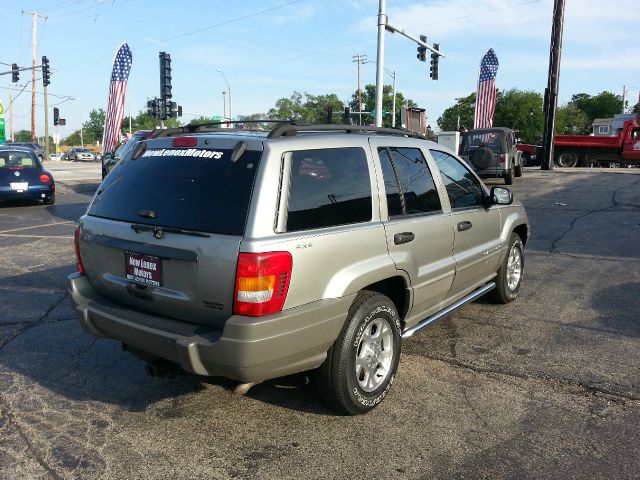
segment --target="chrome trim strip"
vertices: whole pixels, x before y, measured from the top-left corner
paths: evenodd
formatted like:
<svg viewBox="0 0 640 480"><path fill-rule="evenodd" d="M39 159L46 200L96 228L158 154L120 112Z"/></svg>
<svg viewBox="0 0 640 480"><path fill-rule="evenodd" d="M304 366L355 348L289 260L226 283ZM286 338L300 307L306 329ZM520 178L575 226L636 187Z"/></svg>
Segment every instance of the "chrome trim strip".
<svg viewBox="0 0 640 480"><path fill-rule="evenodd" d="M496 287L496 282L491 282L472 292L446 308L422 321L416 325L406 330L402 334L402 338L409 338L415 333L445 317L459 308L492 290Z"/></svg>

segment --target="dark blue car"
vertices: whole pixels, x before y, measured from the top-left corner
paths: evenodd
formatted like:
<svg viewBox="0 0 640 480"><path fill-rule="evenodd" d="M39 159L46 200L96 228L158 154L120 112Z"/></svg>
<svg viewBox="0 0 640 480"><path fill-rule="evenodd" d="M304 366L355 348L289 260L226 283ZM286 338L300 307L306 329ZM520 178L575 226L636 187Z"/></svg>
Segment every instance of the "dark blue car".
<svg viewBox="0 0 640 480"><path fill-rule="evenodd" d="M53 205L55 201L55 184L52 174L44 169L39 159L33 150L24 147L0 146L0 201L11 200L42 200L45 205Z"/></svg>

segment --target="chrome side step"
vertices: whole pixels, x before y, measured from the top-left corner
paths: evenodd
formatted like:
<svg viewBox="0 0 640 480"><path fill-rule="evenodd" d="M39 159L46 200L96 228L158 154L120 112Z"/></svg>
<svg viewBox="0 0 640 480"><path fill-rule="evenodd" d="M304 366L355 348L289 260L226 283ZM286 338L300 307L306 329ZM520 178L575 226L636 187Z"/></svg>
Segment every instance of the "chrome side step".
<svg viewBox="0 0 640 480"><path fill-rule="evenodd" d="M496 286L495 282L491 282L472 292L441 311L427 318L416 325L406 330L402 334L402 338L409 338L415 333L432 324L440 320L466 304L471 302L495 288Z"/></svg>

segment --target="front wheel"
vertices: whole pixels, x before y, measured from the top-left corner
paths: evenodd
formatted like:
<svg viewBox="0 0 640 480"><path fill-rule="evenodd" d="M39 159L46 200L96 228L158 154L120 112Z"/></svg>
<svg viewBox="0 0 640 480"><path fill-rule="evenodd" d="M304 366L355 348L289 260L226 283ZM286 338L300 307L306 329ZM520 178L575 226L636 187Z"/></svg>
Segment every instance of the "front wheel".
<svg viewBox="0 0 640 480"><path fill-rule="evenodd" d="M524 253L522 240L517 234L512 233L510 239L508 252L501 265L497 273L495 290L492 292L494 300L498 303L506 304L512 301L517 297L522 281L524 269Z"/></svg>
<svg viewBox="0 0 640 480"><path fill-rule="evenodd" d="M386 397L394 380L400 357L401 345L401 329L399 317L394 303L387 296L371 291L361 291L351 306L344 326L338 338L328 352L325 362L317 371L317 383L322 398L334 409L344 414L350 415L363 414L373 409Z"/></svg>

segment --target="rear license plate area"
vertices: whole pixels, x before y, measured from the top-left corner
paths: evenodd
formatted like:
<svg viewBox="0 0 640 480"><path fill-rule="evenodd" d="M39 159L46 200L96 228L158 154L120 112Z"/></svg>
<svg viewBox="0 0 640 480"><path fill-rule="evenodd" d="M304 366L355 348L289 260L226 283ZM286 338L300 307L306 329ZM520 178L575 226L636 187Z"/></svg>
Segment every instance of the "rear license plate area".
<svg viewBox="0 0 640 480"><path fill-rule="evenodd" d="M11 190L19 192L22 192L28 189L28 182L11 182L10 185Z"/></svg>
<svg viewBox="0 0 640 480"><path fill-rule="evenodd" d="M162 285L162 262L160 257L137 253L135 252L125 251L125 256L126 278L135 282L158 287Z"/></svg>

